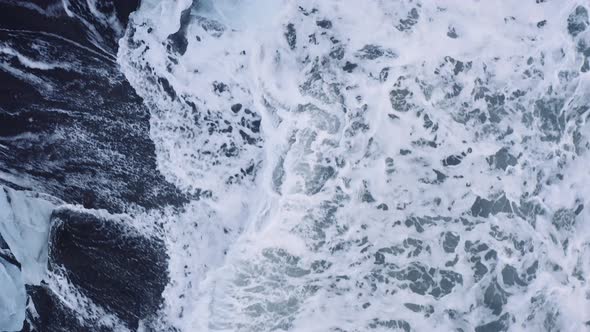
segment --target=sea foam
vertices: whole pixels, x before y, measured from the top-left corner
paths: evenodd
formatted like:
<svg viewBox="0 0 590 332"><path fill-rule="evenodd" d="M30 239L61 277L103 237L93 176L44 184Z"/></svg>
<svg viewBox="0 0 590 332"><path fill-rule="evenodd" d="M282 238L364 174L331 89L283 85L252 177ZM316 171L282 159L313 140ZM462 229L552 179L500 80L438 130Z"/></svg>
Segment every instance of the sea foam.
<svg viewBox="0 0 590 332"><path fill-rule="evenodd" d="M183 210L166 212L164 217L171 262L172 281L167 289L162 321L185 331L303 331L468 330L485 331L548 330L579 331L588 325L588 219L588 137L588 8L576 1L446 1L261 1L175 2L144 1L133 17L119 48L118 61L127 78L151 109L151 137L155 143L159 169L167 179L196 199Z"/></svg>

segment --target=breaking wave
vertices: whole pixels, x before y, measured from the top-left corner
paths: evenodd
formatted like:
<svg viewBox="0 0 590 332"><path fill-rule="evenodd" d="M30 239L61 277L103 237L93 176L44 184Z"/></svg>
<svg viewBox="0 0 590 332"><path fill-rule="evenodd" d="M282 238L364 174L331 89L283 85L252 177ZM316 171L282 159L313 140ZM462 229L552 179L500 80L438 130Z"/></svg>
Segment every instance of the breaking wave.
<svg viewBox="0 0 590 332"><path fill-rule="evenodd" d="M444 330L471 331L542 330L581 331L590 324L588 209L588 134L590 33L587 8L579 1L335 1L163 1L145 0L132 16L119 48L117 63L150 110L150 137L155 143L158 169L171 183L193 198L187 206L150 216L163 222L171 273L159 324L185 331L329 331Z"/></svg>

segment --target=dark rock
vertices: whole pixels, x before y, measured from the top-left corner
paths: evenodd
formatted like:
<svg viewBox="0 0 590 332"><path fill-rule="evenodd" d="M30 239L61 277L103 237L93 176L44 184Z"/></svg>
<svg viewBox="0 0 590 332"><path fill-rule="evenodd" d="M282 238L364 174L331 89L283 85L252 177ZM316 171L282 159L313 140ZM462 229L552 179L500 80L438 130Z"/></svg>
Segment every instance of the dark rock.
<svg viewBox="0 0 590 332"><path fill-rule="evenodd" d="M503 147L503 148L499 149L495 154L486 158L488 164L496 169L500 169L505 170L510 166L515 166L517 163L517 158L510 154L507 148Z"/></svg>
<svg viewBox="0 0 590 332"><path fill-rule="evenodd" d="M137 328L138 321L155 313L162 301L161 295L168 282L166 248L161 240L147 237L126 224L121 220L98 217L88 212L70 210L61 208L52 214L49 247L49 265L52 270L62 267L71 283L96 304L115 314L131 328Z"/></svg>
<svg viewBox="0 0 590 332"><path fill-rule="evenodd" d="M577 6L573 12L569 15L567 21L567 25L568 33L573 36L577 36L581 32L585 31L589 24L588 12L586 8L582 6Z"/></svg>

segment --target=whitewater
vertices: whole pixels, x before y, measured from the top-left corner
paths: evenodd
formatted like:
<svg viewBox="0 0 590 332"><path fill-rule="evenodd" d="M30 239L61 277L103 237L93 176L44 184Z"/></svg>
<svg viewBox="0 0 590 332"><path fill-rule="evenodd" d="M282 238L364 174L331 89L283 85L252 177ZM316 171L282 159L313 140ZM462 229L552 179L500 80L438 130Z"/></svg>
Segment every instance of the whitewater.
<svg viewBox="0 0 590 332"><path fill-rule="evenodd" d="M158 169L168 181L193 198L185 207L148 212L137 218L146 224L159 223L168 253L170 280L164 292L164 303L156 318L142 322L140 330L201 331L582 331L590 328L590 242L589 209L590 185L588 132L590 32L587 1L489 1L281 0L165 1L145 0L131 16L116 59L126 77L150 109L150 137L155 144Z"/></svg>

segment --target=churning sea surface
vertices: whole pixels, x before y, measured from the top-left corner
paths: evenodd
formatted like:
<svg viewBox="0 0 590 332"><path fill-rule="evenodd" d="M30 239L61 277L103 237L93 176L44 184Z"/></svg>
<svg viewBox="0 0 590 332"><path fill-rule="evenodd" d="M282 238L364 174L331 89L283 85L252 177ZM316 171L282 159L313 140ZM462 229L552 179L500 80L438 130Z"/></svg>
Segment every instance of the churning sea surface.
<svg viewBox="0 0 590 332"><path fill-rule="evenodd" d="M115 49L117 66L149 112L149 125L144 129L153 145L155 168L184 200L181 205L120 209L135 231L160 240L167 256L165 263L166 283L156 310L132 324L109 302L92 302L92 291L72 296L64 285L74 282L57 269L43 271L48 258L29 269L24 284L38 284L43 277L62 299L82 296L86 301L67 301L80 318L109 330L168 331L294 331L325 332L396 331L590 331L590 2L582 0L471 1L393 0L143 0L122 30ZM76 207L102 218L106 211ZM24 66L50 67L19 58ZM16 56L1 46L0 53ZM110 319L96 319L107 312Z"/></svg>

